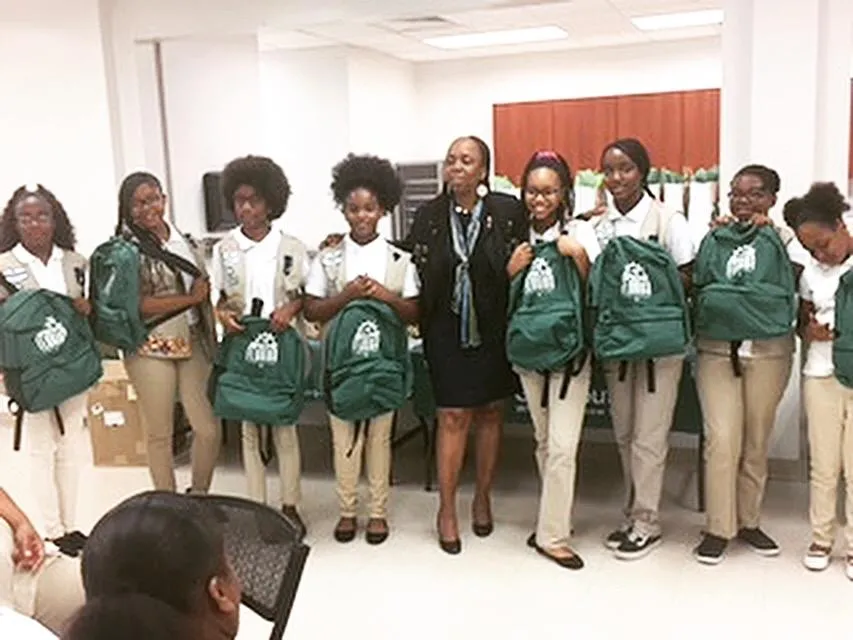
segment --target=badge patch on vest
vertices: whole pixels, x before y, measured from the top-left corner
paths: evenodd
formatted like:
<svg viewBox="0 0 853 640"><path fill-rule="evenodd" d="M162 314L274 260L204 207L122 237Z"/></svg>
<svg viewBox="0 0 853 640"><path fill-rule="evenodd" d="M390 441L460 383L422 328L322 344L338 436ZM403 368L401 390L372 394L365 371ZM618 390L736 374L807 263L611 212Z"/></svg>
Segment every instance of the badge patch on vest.
<svg viewBox="0 0 853 640"><path fill-rule="evenodd" d="M740 246L733 252L728 261L726 267L726 277L730 280L744 273L751 273L755 271L757 264L757 256L756 251L753 245L749 244Z"/></svg>
<svg viewBox="0 0 853 640"><path fill-rule="evenodd" d="M329 252L324 255L321 262L324 266L331 267L339 265L343 262L344 258L343 250L338 250Z"/></svg>
<svg viewBox="0 0 853 640"><path fill-rule="evenodd" d="M601 248L604 249L612 238L613 239L616 235L615 225L609 219L599 222L595 227L595 233Z"/></svg>
<svg viewBox="0 0 853 640"><path fill-rule="evenodd" d="M359 326L352 340L351 349L354 354L363 357L367 357L379 351L381 344L381 334L377 323L373 320L365 320Z"/></svg>
<svg viewBox="0 0 853 640"><path fill-rule="evenodd" d="M293 256L289 255L285 255L283 262L283 271L285 276L289 276L292 273L294 262Z"/></svg>
<svg viewBox="0 0 853 640"><path fill-rule="evenodd" d="M258 335L247 347L244 356L245 361L251 364L261 367L273 365L277 364L279 358L278 343L274 335L269 332L265 332Z"/></svg>
<svg viewBox="0 0 853 640"><path fill-rule="evenodd" d="M621 296L632 299L635 302L641 300L650 298L652 294L652 288L650 279L646 271L643 266L636 262L630 262L623 269L621 280Z"/></svg>
<svg viewBox="0 0 853 640"><path fill-rule="evenodd" d="M68 334L68 329L52 316L48 316L45 321L44 327L34 336L34 342L39 351L46 355L52 354L58 351L66 341Z"/></svg>
<svg viewBox="0 0 853 640"><path fill-rule="evenodd" d="M240 284L240 280L238 270L238 266L242 258L242 252L238 251L227 251L222 253L223 270L227 288L237 288Z"/></svg>
<svg viewBox="0 0 853 640"><path fill-rule="evenodd" d="M27 269L22 267L13 267L4 270L3 273L4 277L13 285L18 286L27 280L29 274Z"/></svg>
<svg viewBox="0 0 853 640"><path fill-rule="evenodd" d="M554 291L556 287L555 278L551 267L547 260L537 256L531 264L525 279L524 288L525 294L546 294Z"/></svg>

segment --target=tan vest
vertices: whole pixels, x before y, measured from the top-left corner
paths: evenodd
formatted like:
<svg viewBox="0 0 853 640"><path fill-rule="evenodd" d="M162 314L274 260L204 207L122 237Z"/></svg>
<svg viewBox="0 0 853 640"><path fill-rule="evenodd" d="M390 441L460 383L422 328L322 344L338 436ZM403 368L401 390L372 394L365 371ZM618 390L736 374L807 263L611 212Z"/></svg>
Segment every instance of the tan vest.
<svg viewBox="0 0 853 640"><path fill-rule="evenodd" d="M331 297L337 295L343 290L347 283L345 258L346 254L343 242L333 247L324 248L319 254L326 278L327 284L326 296ZM384 286L397 295L402 295L405 283L405 278L408 267L411 263L411 254L386 242L387 246L387 259Z"/></svg>
<svg viewBox="0 0 853 640"><path fill-rule="evenodd" d="M87 260L81 255L73 251L63 250L62 268L67 290L68 296L72 298L80 298L85 297L85 275L87 267ZM0 271L11 284L23 289L33 290L41 288L29 267L17 259L12 252L8 251L0 255Z"/></svg>
<svg viewBox="0 0 853 640"><path fill-rule="evenodd" d="M192 354L192 338L196 337L208 357L214 359L216 346L215 328L212 305L208 300L195 308L199 317L199 322L192 332L185 312L159 325L152 330L147 340L138 350L137 355L165 359L188 359ZM182 272L177 274L161 261L140 253L140 265L141 292L143 297L164 297L187 294ZM207 276L202 253L197 243L193 240L187 237L195 262L203 277ZM173 233L179 233L175 228Z"/></svg>
<svg viewBox="0 0 853 640"><path fill-rule="evenodd" d="M750 358L759 359L786 358L791 357L795 349L795 340L793 327L789 335L767 340L752 341L750 351ZM697 338L697 350L701 353L706 353L726 357L730 357L730 342L719 341ZM774 225L774 229L778 232L783 243L787 247L796 237L793 231L785 227L778 227Z"/></svg>
<svg viewBox="0 0 853 640"><path fill-rule="evenodd" d="M671 222L677 213L656 199L653 199L649 211L640 227L640 239L647 240L656 237L662 244L666 244ZM615 236L615 228L607 213L590 219L602 249L606 246L607 242Z"/></svg>

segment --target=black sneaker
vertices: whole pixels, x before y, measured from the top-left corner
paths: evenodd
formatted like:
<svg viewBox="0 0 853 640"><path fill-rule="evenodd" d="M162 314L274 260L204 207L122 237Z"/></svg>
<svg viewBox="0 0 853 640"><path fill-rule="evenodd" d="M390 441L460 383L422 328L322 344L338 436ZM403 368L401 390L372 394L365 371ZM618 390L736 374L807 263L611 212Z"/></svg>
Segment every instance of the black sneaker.
<svg viewBox="0 0 853 640"><path fill-rule="evenodd" d="M628 526L623 526L608 535L604 542L605 547L613 551L618 549L626 539L627 535L630 530Z"/></svg>
<svg viewBox="0 0 853 640"><path fill-rule="evenodd" d="M661 535L650 536L641 533L635 529L626 533L623 541L614 552L615 557L622 560L635 560L644 557L661 544Z"/></svg>
<svg viewBox="0 0 853 640"><path fill-rule="evenodd" d="M62 554L72 558L77 558L80 554L82 550L82 546L76 538L71 534L67 533L58 538L48 540L51 542L57 547Z"/></svg>
<svg viewBox="0 0 853 640"><path fill-rule="evenodd" d="M747 544L752 550L760 555L768 557L776 556L780 554L780 549L779 545L759 528L742 528L738 533L738 539Z"/></svg>
<svg viewBox="0 0 853 640"><path fill-rule="evenodd" d="M698 562L709 565L715 565L720 563L725 557L725 553L729 540L710 534L705 533L700 543L694 550L694 555Z"/></svg>

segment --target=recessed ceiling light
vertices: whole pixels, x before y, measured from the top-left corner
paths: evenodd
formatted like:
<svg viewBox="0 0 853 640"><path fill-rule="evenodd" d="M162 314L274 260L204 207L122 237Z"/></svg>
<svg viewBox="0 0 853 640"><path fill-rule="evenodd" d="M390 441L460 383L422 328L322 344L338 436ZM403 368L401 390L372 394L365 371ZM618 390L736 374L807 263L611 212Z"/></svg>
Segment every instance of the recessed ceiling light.
<svg viewBox="0 0 853 640"><path fill-rule="evenodd" d="M632 18L633 25L640 30L647 31L683 28L716 25L723 23L723 10L706 10L702 11L661 14Z"/></svg>
<svg viewBox="0 0 853 640"><path fill-rule="evenodd" d="M567 32L558 27L552 26L510 30L495 31L436 37L425 39L424 43L440 49L459 49L553 41L569 38Z"/></svg>

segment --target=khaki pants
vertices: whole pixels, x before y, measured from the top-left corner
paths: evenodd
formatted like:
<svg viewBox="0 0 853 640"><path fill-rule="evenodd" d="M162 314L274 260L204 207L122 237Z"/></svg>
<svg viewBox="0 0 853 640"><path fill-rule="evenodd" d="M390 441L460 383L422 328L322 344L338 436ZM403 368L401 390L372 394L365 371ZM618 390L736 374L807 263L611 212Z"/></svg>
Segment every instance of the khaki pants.
<svg viewBox="0 0 853 640"><path fill-rule="evenodd" d="M301 461L298 434L295 426L271 426L272 437L278 462L281 487L280 495L282 506L297 506L300 500ZM245 421L242 426L242 446L244 466L247 480L249 497L257 502L266 503L267 493L265 467L261 458L262 435L265 428Z"/></svg>
<svg viewBox="0 0 853 640"><path fill-rule="evenodd" d="M387 515L387 506L390 490L391 435L394 412L372 418L367 428L362 427L357 441L353 443L355 428L354 424L329 415L334 451L334 464L341 517L357 517L358 483L361 472L363 454L365 459L369 496L369 518L384 519ZM352 448L351 455L347 455Z"/></svg>
<svg viewBox="0 0 853 640"><path fill-rule="evenodd" d="M86 435L84 429L84 420L86 413L86 392L67 400L59 406L64 431L64 435L60 433L54 410L23 414L22 439L30 458L30 484L42 514L47 539L55 539L75 530L75 522L79 477L86 444Z"/></svg>
<svg viewBox="0 0 853 640"><path fill-rule="evenodd" d="M698 357L697 374L698 392L704 418L707 439L705 447L707 500L707 533L726 539L733 539L740 528L755 528L759 526L761 509L768 472L768 454L769 438L775 424L776 412L788 382L792 366L792 358L741 359L743 377L736 377L729 357L701 352Z"/></svg>
<svg viewBox="0 0 853 640"><path fill-rule="evenodd" d="M571 521L577 471L577 452L584 420L585 410L591 377L591 365L587 363L579 375L570 380L565 398L561 400L559 396L564 376L562 372L550 374L548 406L543 409L541 402L545 379L542 374L526 371L518 371L532 419L536 444L536 460L542 486L536 534L537 546L546 549L566 548L570 546L572 525Z"/></svg>
<svg viewBox="0 0 853 640"><path fill-rule="evenodd" d="M607 363L604 367L610 398L610 408L615 437L622 463L626 494L624 513L627 521L644 535L660 535L659 511L668 447L668 437L675 409L683 365L684 356L673 356L655 360L655 393L648 392L647 362L628 363L624 381L619 380L620 363L616 362Z"/></svg>
<svg viewBox="0 0 853 640"><path fill-rule="evenodd" d="M837 504L839 479L844 478L846 489L845 511L846 515L845 535L848 555L853 555L853 389L845 388L834 376L826 378L807 378L804 383L804 394L808 424L808 431L810 450L810 518L814 542L825 547L833 547L837 526Z"/></svg>
<svg viewBox="0 0 853 640"><path fill-rule="evenodd" d="M206 393L207 385L212 366L199 344L194 341L191 359L176 360L137 356L126 357L125 365L130 379L137 393L146 434L150 473L156 490L176 491L173 456L174 408L176 396L179 396L193 431L191 458L192 464L192 492L205 492L209 489L220 448L219 420L215 417Z"/></svg>
<svg viewBox="0 0 853 640"><path fill-rule="evenodd" d="M41 568L35 573L16 571L12 561L14 547L13 534L6 522L0 519L0 603L7 603L23 615L31 616L58 635L66 623L85 601L79 560L61 556L47 558Z"/></svg>

